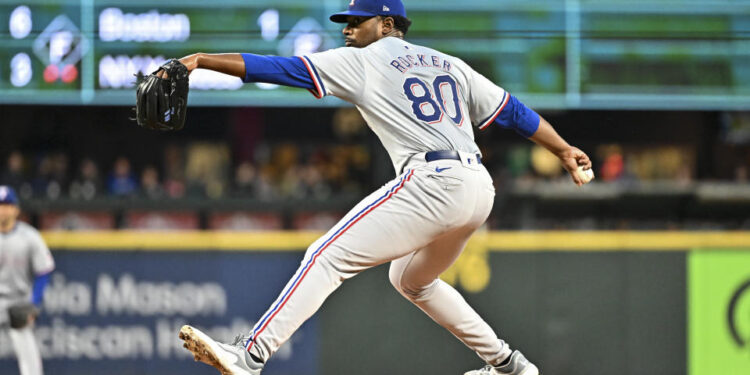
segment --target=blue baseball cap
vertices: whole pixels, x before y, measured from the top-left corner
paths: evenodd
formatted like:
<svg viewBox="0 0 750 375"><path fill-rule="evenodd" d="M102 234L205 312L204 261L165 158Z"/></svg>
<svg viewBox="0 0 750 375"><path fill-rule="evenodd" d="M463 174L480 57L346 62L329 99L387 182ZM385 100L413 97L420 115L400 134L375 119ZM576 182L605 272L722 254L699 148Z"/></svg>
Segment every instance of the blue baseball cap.
<svg viewBox="0 0 750 375"><path fill-rule="evenodd" d="M14 189L11 187L3 185L0 185L0 204L5 204L18 205L19 201L18 197Z"/></svg>
<svg viewBox="0 0 750 375"><path fill-rule="evenodd" d="M336 23L347 23L346 16L362 16L366 17L379 16L401 16L406 18L406 12L403 4L401 0L352 0L349 4L348 10L331 15L330 20Z"/></svg>

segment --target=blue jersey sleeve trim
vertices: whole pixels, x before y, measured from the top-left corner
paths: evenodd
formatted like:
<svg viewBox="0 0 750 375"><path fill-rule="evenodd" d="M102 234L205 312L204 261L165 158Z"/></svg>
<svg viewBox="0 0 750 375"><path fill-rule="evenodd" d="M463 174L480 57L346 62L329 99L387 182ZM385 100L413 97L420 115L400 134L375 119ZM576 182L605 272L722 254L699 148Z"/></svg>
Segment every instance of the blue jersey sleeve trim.
<svg viewBox="0 0 750 375"><path fill-rule="evenodd" d="M491 124L499 115L505 108L509 101L510 94L505 91L503 97L498 106L495 110L491 115L480 122L479 129L483 130Z"/></svg>
<svg viewBox="0 0 750 375"><path fill-rule="evenodd" d="M540 121L540 116L534 111L526 106L513 96L506 93L508 103L502 104L498 112L493 115L480 129L484 129L492 123L497 123L501 128L513 129L521 135L527 138L532 136L537 131Z"/></svg>
<svg viewBox="0 0 750 375"><path fill-rule="evenodd" d="M306 56L298 57L304 64L307 70L310 77L313 81L315 86L314 89L308 89L315 97L319 99L323 98L326 94L325 86L315 66L310 59Z"/></svg>
<svg viewBox="0 0 750 375"><path fill-rule="evenodd" d="M246 71L243 82L261 82L277 84L293 87L304 88L309 90L317 88L308 71L304 63L297 58L291 57L267 56L258 55L247 53L242 53Z"/></svg>
<svg viewBox="0 0 750 375"><path fill-rule="evenodd" d="M44 290L48 284L51 272L50 272L39 275L37 275L34 280L32 292L32 298L31 302L36 305L40 305L42 301L43 295Z"/></svg>

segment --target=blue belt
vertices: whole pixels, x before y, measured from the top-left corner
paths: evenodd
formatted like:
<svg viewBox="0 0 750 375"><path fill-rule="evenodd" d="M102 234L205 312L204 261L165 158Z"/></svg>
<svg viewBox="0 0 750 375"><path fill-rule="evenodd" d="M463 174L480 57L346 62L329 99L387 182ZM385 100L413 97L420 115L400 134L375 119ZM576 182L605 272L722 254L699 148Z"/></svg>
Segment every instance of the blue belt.
<svg viewBox="0 0 750 375"><path fill-rule="evenodd" d="M425 154L425 160L428 162L438 160L450 159L455 160L461 160L461 156L457 151L451 150L442 150L438 151L430 151ZM481 164L481 158L479 154L476 154L476 160L477 164ZM468 161L471 163L471 160Z"/></svg>

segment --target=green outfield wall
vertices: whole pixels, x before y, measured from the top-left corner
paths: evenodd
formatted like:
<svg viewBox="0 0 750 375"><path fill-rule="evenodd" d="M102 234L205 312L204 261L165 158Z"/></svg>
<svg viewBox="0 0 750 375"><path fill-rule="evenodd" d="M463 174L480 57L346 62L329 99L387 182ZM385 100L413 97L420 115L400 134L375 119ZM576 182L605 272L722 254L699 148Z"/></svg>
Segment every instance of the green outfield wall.
<svg viewBox="0 0 750 375"><path fill-rule="evenodd" d="M458 288L472 306L514 347L519 348L548 375L587 374L597 375L640 374L740 375L750 373L750 232L489 232L476 234L457 263L440 277ZM296 338L317 345L317 368L309 374L459 374L482 365L479 358L402 297L389 284L386 265L365 272L348 281L331 296L316 316L315 339ZM43 234L55 253L125 252L146 262L160 254L179 253L179 257L205 257L210 254L259 253L267 260L300 252L321 233L309 232L279 232L245 233L215 232L151 233L119 231L115 232L48 232ZM248 290L265 289L263 285L247 285ZM221 282L230 282L232 275L221 275Z"/></svg>
<svg viewBox="0 0 750 375"><path fill-rule="evenodd" d="M685 252L649 252L534 252L493 252L487 257L492 274L487 287L476 293L464 292L465 298L511 346L521 349L548 374L686 374ZM364 368L366 374L462 374L468 367L481 365L480 359L396 293L389 285L386 267L380 267L344 285L328 302L321 315L321 330L325 334L321 362L323 374L343 374L354 368Z"/></svg>
<svg viewBox="0 0 750 375"><path fill-rule="evenodd" d="M691 252L688 259L689 321L689 368L691 374L750 374L750 251L734 251L706 248Z"/></svg>

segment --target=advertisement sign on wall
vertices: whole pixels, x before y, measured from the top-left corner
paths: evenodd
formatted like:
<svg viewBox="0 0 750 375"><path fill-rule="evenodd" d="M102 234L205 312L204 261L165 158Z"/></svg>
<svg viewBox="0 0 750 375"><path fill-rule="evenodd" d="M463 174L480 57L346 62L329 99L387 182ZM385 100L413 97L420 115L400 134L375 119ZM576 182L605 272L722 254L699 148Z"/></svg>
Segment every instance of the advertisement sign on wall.
<svg viewBox="0 0 750 375"><path fill-rule="evenodd" d="M706 249L689 253L689 363L690 375L731 374L750 374L750 252L710 250Z"/></svg>
<svg viewBox="0 0 750 375"><path fill-rule="evenodd" d="M46 372L53 374L70 375L108 373L127 374L206 374L211 369L202 364L196 364L177 336L180 327L187 323L197 326L221 341L230 342L236 335L248 333L256 320L275 299L287 280L299 265L301 253L285 253L263 254L244 252L148 252L125 251L105 252L65 251L55 253L57 266L45 295L42 313L36 324L36 336L40 346ZM264 374L315 374L318 367L318 320L313 316L280 350L267 365ZM4 375L16 374L18 370L9 337L4 332L0 334L0 366Z"/></svg>

